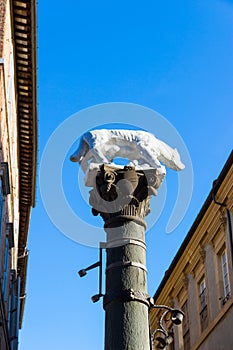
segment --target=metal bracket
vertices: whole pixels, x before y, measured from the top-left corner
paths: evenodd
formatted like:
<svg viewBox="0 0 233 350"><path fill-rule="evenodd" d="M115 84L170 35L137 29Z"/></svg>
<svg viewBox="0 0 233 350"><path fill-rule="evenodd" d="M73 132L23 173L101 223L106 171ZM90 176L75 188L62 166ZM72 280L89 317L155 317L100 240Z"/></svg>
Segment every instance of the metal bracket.
<svg viewBox="0 0 233 350"><path fill-rule="evenodd" d="M134 290L130 288L131 289L123 290L113 291L106 295L104 297L103 306L105 310L106 306L106 305L114 301L127 302L133 301L137 301L142 303L146 305L148 307L150 306L149 299L149 295L143 292L139 291L134 291Z"/></svg>

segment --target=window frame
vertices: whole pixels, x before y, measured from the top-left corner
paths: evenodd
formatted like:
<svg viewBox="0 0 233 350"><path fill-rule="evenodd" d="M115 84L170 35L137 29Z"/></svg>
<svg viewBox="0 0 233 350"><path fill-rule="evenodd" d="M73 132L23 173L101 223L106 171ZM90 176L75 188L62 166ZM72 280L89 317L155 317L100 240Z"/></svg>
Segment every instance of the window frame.
<svg viewBox="0 0 233 350"><path fill-rule="evenodd" d="M207 293L206 280L204 275L199 282L198 284L199 296L199 307L200 311L199 313L200 317L200 321L201 331L202 333L207 327L209 322L208 309L208 297Z"/></svg>
<svg viewBox="0 0 233 350"><path fill-rule="evenodd" d="M9 273L9 266L10 250L8 237L6 237L5 242L5 248L4 265L3 278L2 289L4 300L5 303L7 300L8 283Z"/></svg>
<svg viewBox="0 0 233 350"><path fill-rule="evenodd" d="M183 304L182 308L181 308L184 313L184 316L182 324L183 340L183 346L184 350L189 350L190 348L190 335L189 318L189 313L188 300L186 300Z"/></svg>
<svg viewBox="0 0 233 350"><path fill-rule="evenodd" d="M3 190L3 186L2 179L0 176L0 238L2 235L2 226L3 216L4 204L5 200Z"/></svg>
<svg viewBox="0 0 233 350"><path fill-rule="evenodd" d="M222 290L224 294L224 297L221 298L222 304L223 306L229 300L231 293L230 279L229 272L228 260L228 256L227 252L226 247L224 247L220 255L221 272L222 282ZM224 256L224 261L223 259Z"/></svg>
<svg viewBox="0 0 233 350"><path fill-rule="evenodd" d="M9 174L8 163L6 162L1 162L0 165L0 239L2 235L2 229L4 214L5 198L9 193L10 195L10 185Z"/></svg>

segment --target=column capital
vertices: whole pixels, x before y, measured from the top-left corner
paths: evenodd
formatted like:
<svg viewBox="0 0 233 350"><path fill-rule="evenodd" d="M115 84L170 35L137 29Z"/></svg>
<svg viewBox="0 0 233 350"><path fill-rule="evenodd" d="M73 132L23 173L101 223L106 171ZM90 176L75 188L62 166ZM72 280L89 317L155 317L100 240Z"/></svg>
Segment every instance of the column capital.
<svg viewBox="0 0 233 350"><path fill-rule="evenodd" d="M186 272L185 274L184 272L182 280L184 285L184 287L187 291L188 290L189 280L189 276Z"/></svg>
<svg viewBox="0 0 233 350"><path fill-rule="evenodd" d="M112 227L122 226L125 221L133 220L145 227L147 226L143 218L150 213L150 200L153 195L157 195L157 191L165 175L158 171L158 169L135 170L135 167L131 166L125 166L121 168L104 164L99 167L99 168L96 174L96 182L94 187L90 192L90 197L89 201L92 208L92 212L96 217L99 213L105 223L105 228Z"/></svg>

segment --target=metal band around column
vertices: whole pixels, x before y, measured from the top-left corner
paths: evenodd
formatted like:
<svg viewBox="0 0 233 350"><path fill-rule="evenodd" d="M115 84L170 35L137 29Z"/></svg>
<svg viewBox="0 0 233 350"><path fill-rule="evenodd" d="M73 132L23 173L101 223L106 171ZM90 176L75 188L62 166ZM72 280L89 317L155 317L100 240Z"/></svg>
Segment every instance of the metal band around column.
<svg viewBox="0 0 233 350"><path fill-rule="evenodd" d="M133 301L137 301L142 303L149 307L150 305L149 299L149 295L146 293L139 291L135 291L132 289L129 289L125 290L118 290L112 291L106 295L104 297L104 302L103 300L104 308L105 310L106 306L106 305L114 301L128 302Z"/></svg>
<svg viewBox="0 0 233 350"><path fill-rule="evenodd" d="M145 271L146 273L147 271L147 269L145 265L141 263L137 262L128 261L124 262L119 261L114 263L113 263L107 266L106 271L107 271L114 268L123 267L123 268L126 267L136 267L141 269Z"/></svg>
<svg viewBox="0 0 233 350"><path fill-rule="evenodd" d="M113 248L129 244L132 244L137 245L145 249L146 251L146 245L144 241L143 240L128 238L121 238L123 239L119 239L108 241L106 244L106 248Z"/></svg>

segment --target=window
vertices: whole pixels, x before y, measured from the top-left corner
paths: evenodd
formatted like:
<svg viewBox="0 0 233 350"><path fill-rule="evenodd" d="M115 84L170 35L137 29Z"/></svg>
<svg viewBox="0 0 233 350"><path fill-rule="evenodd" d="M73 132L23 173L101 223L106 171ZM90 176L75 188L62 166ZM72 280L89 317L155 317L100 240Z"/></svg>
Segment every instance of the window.
<svg viewBox="0 0 233 350"><path fill-rule="evenodd" d="M8 195L10 192L9 176L8 165L6 162L2 162L0 165L0 236L2 232L2 223L4 207L4 196Z"/></svg>
<svg viewBox="0 0 233 350"><path fill-rule="evenodd" d="M3 214L4 198L3 193L2 182L1 177L0 180L0 236L2 232L2 218Z"/></svg>
<svg viewBox="0 0 233 350"><path fill-rule="evenodd" d="M9 263L8 265L9 259L9 243L8 238L6 238L5 253L4 263L4 267L3 284L2 289L4 297L4 301L6 302L7 298L7 293L8 281Z"/></svg>
<svg viewBox="0 0 233 350"><path fill-rule="evenodd" d="M9 282L9 263L11 256L11 249L14 245L13 228L13 224L11 223L6 223L6 231L5 248L4 267L3 279L2 290L4 296L4 300L6 303L7 299L7 295Z"/></svg>
<svg viewBox="0 0 233 350"><path fill-rule="evenodd" d="M226 303L230 296L230 290L229 273L228 268L227 255L226 250L224 250L221 256L221 264L222 270L223 284L223 288L224 296L222 300L222 304L224 305Z"/></svg>
<svg viewBox="0 0 233 350"><path fill-rule="evenodd" d="M10 339L11 347L12 350L17 350L18 348L18 333L19 325L20 305L20 277L16 278L16 271L12 270L11 292L10 295L11 295L9 309L8 323Z"/></svg>
<svg viewBox="0 0 233 350"><path fill-rule="evenodd" d="M190 348L190 340L189 323L189 318L188 305L187 301L183 304L182 310L184 313L184 318L182 323L183 329L183 342L184 350L189 350Z"/></svg>
<svg viewBox="0 0 233 350"><path fill-rule="evenodd" d="M203 278L199 284L199 291L200 309L200 317L201 327L201 331L204 331L208 324L208 317L207 298L207 294L205 278L204 280Z"/></svg>
<svg viewBox="0 0 233 350"><path fill-rule="evenodd" d="M1 187L1 190L4 196L10 194L10 189L9 176L8 163L4 162L2 162L0 168Z"/></svg>

